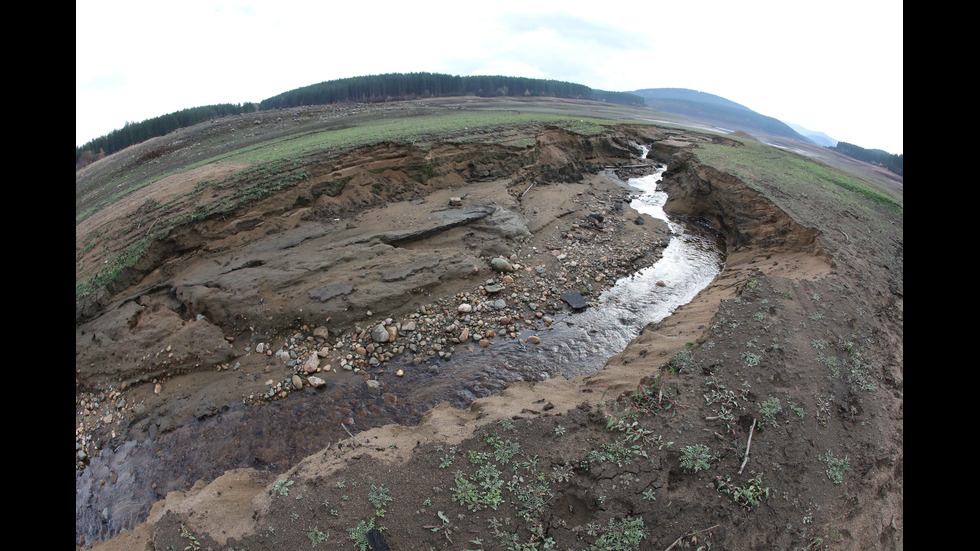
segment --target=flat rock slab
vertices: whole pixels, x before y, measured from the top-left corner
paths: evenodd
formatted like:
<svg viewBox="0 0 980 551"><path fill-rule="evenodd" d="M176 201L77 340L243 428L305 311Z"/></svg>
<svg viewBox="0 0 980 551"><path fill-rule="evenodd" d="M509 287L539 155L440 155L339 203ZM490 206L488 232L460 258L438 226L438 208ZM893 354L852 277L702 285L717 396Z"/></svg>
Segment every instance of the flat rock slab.
<svg viewBox="0 0 980 551"><path fill-rule="evenodd" d="M389 282L403 280L412 275L420 271L436 267L441 261L441 257L437 255L427 255L417 258L411 259L409 263L402 265L388 267L381 270L381 279L385 282Z"/></svg>
<svg viewBox="0 0 980 551"><path fill-rule="evenodd" d="M479 205L465 209L449 209L433 212L434 223L426 227L413 230L398 230L381 233L377 236L382 242L393 245L432 236L450 229L476 221L491 215L497 208L492 205Z"/></svg>
<svg viewBox="0 0 980 551"><path fill-rule="evenodd" d="M332 283L317 288L309 293L310 298L318 299L322 302L325 302L330 299L339 296L350 294L355 289L352 285L344 283Z"/></svg>
<svg viewBox="0 0 980 551"><path fill-rule="evenodd" d="M578 291L568 291L560 295L561 300L567 303L572 309L583 309L589 306L583 297Z"/></svg>

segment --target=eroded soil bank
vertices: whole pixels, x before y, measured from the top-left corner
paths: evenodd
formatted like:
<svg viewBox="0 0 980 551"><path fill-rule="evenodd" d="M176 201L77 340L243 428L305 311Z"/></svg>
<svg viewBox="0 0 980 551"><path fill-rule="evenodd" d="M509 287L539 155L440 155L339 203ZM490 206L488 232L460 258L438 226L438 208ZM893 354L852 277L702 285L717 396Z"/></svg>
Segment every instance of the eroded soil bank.
<svg viewBox="0 0 980 551"><path fill-rule="evenodd" d="M555 316L570 310L560 294L573 289L592 300L617 279L655 262L669 237L663 224L630 209L630 193L601 167L630 164L627 174L642 174L655 164L636 160L635 137L587 140L556 131L542 135L536 152L440 145L423 154L418 148L387 146L366 148L326 166L309 168L309 183L258 204L235 221L213 220L174 232L167 242L153 245L143 279L119 294L100 315L79 325L76 338L79 382L80 393L79 469L101 448L129 441L160 442L135 449L128 445L115 461L141 453L159 457L170 467L130 475L150 478L157 497L241 465L281 470L303 455L292 441L276 444L274 425L302 426L295 411L276 422L278 408L235 414L247 404L258 408L297 393L314 393L311 405L328 428L300 446L311 451L323 442L390 422L413 423L433 405L445 401L461 407L514 381L558 375L507 363L493 374L444 369L449 356L485 350L496 357L506 346L526 346L527 330L550 330ZM205 465L190 452L194 443L174 441L175 429L219 415L243 415L252 422L244 432L215 428L235 451ZM194 187L185 176L146 190L147 199L130 198L122 221L144 215L148 205L168 204L167 189L179 199ZM369 333L381 323L400 335L383 343ZM506 257L513 271L495 271L489 260ZM90 505L89 519L109 505L104 499ZM124 516L132 516L133 503L112 504ZM324 182L344 182L339 192L323 192ZM426 165L426 177L406 175ZM308 381L314 376L325 382L315 390ZM474 310L464 316L457 308L468 303ZM366 388L365 380L382 384Z"/></svg>
<svg viewBox="0 0 980 551"><path fill-rule="evenodd" d="M645 538L661 548L702 528L721 549L805 546L831 534L849 548L901 548L901 350L887 350L902 325L869 326L872 312L893 312L896 303L887 296L870 296L848 282L858 267L834 253L841 244L794 219L736 179L699 165L682 150L712 137L644 128L615 139L586 139L557 131L539 136L535 148L473 159L474 151L426 153L426 178L410 177L405 167L419 165L419 153L388 146L311 172L310 183L257 205L234 220L211 220L175 235L130 287L106 301L100 317L82 311L76 335L78 416L86 455L113 441L156 437L177 425L223 412L227 404L297 398L285 383L302 365L276 353L298 339L307 353L329 348L317 366L331 389L363 388L364 406L309 428L336 433L336 444L317 451L283 475L260 469L232 470L211 483L164 490L148 521L99 548L183 548L193 538L223 548L304 548L329 531L326 546L351 547L359 527L382 525L391 548L465 548L475 538L488 548L507 547L505 532L531 546L550 540L568 548L595 542L597 526L635 517L646 518ZM522 323L541 326L566 306L558 296L569 286L598 292L608 282L657 256L665 230L631 211L621 189L600 178L598 166L636 164L629 141L669 141L655 150L670 167L668 210L711 220L729 238L729 264L713 285L665 321L650 327L600 372L568 381L558 378L516 383L461 410L445 403L422 413L414 426L383 426L355 434L386 407L397 408L397 393L383 390L412 378L387 371L385 354L411 342L420 368L447 349L479 347L456 305L492 303L487 284L521 290L501 315L471 315L492 351L495 340L519 339ZM450 452L502 442L501 435L543 464L539 473L550 473L544 506L530 513L508 503L483 512L458 500L460 483L438 459ZM677 447L645 448L649 461L597 463L585 455L611 444L608 403L654 382L673 405L656 430L678 441ZM711 477L694 476L678 466L680 444L703 442L718 451L714 468L734 476L751 433L754 461L778 497L760 508L722 501ZM816 458L831 448L848 456L861 478L846 487L844 501ZM736 413L731 423L696 430L719 406L703 396L707 378ZM853 358L854 341L867 355L874 348L875 395L863 394ZM412 342L402 324L431 314L442 333ZM754 404L777 396L785 406L766 429L756 428ZM836 393L820 393L831 356L848 368ZM382 517L362 495L382 487L394 498ZM494 206L492 213L455 225L438 213L478 217L475 205ZM396 329L395 341L372 341L369 330L379 324ZM488 262L502 256L518 266L514 272L495 272ZM499 524L505 519L534 519L508 532ZM816 360L805 354L823 334L822 349ZM678 352L694 349L697 360L682 365ZM381 382L381 393L370 395L365 378ZM853 344L830 342L828 334L846 335ZM536 279L539 267L552 278L539 287ZM379 200L371 191L389 190L393 195Z"/></svg>

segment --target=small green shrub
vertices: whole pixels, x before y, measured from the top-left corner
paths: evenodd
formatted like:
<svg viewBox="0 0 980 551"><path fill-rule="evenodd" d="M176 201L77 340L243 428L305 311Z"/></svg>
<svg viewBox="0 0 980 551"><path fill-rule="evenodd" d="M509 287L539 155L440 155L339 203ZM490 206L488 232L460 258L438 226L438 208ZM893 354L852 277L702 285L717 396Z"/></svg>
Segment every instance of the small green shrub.
<svg viewBox="0 0 980 551"><path fill-rule="evenodd" d="M830 479L835 484L841 484L843 481L843 475L850 467L849 457L845 455L843 458L838 458L834 456L832 452L829 449L824 456L820 456L820 459L826 463L827 467L826 473Z"/></svg>
<svg viewBox="0 0 980 551"><path fill-rule="evenodd" d="M369 501L373 504L376 509L382 509L389 502L393 500L388 494L388 490L384 485L376 486L375 484L371 484L371 491L368 497Z"/></svg>
<svg viewBox="0 0 980 551"><path fill-rule="evenodd" d="M281 496L289 496L289 487L296 483L292 480L278 480L274 485L274 490Z"/></svg>
<svg viewBox="0 0 980 551"><path fill-rule="evenodd" d="M589 535L597 536L596 540L586 549L590 551L627 551L639 549L640 543L646 536L646 528L642 517L634 518L628 518L620 520L610 518L605 527L593 527L588 530Z"/></svg>
<svg viewBox="0 0 980 551"><path fill-rule="evenodd" d="M367 532L375 528L375 518L371 517L368 521L362 520L353 528L348 528L348 538L354 543L355 547L361 551L371 551L371 546L367 539ZM385 527L378 527L378 531L384 531Z"/></svg>
<svg viewBox="0 0 980 551"><path fill-rule="evenodd" d="M680 465L685 469L696 473L708 469L713 458L707 445L701 444L682 447L681 452Z"/></svg>
<svg viewBox="0 0 980 551"><path fill-rule="evenodd" d="M763 418L769 422L774 426L779 426L775 416L782 411L782 406L780 401L777 397L772 397L762 402L762 403L759 411Z"/></svg>
<svg viewBox="0 0 980 551"><path fill-rule="evenodd" d="M311 541L314 548L320 543L327 541L329 537L329 533L325 533L320 531L318 527L313 527L307 534Z"/></svg>
<svg viewBox="0 0 980 551"><path fill-rule="evenodd" d="M689 368L694 365L694 361L693 354L688 350L680 350L671 357L668 363L670 367L679 372Z"/></svg>
<svg viewBox="0 0 980 551"><path fill-rule="evenodd" d="M730 477L723 479L719 476L717 479L717 491L729 495L734 502L749 509L759 504L764 498L768 498L769 494L769 488L763 486L761 481L762 473L759 473L744 485L740 486L732 483Z"/></svg>

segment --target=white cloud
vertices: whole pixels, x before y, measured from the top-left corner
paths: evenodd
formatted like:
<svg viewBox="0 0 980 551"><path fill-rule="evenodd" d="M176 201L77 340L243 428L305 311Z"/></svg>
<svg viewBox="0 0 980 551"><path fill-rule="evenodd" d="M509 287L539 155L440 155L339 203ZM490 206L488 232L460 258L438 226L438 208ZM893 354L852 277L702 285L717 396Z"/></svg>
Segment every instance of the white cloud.
<svg viewBox="0 0 980 551"><path fill-rule="evenodd" d="M76 5L76 141L77 145L131 122L202 104L258 101L287 90L332 79L379 73L429 71L456 74L504 74L571 81L606 90L623 91L655 87L685 87L716 94L763 113L864 146L902 151L902 6L882 0L826 0L820 3L750 0L743 2L712 0L606 6L551 1L471 3L451 2L337 2L176 0L161 4L122 1L80 0Z"/></svg>

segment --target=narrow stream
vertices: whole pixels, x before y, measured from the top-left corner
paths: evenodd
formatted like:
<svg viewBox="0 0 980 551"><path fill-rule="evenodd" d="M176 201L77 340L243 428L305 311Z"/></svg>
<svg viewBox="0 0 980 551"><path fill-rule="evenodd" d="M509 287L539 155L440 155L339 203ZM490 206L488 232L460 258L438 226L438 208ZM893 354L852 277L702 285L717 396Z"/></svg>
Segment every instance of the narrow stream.
<svg viewBox="0 0 980 551"><path fill-rule="evenodd" d="M283 472L303 458L346 437L345 426L356 432L391 423L416 424L424 412L442 401L466 408L473 400L494 394L516 380L539 380L559 376L570 378L598 371L610 357L624 350L646 324L660 321L691 300L719 274L724 264L723 244L717 235L692 223L673 220L662 211L667 195L656 188L664 170L623 183L631 192L633 209L667 222L672 235L661 261L619 281L599 298L599 307L557 316L539 345L523 345L523 340L535 331L528 330L508 345L456 352L450 361L435 360L429 365L407 367L405 376L386 384L386 397L371 396L362 388L319 392L308 390L261 407L236 407L203 421L190 423L149 442L127 442L114 450L104 449L76 479L76 544L106 540L146 519L151 505L171 490L186 490L197 480L211 481L228 469L247 467Z"/></svg>

